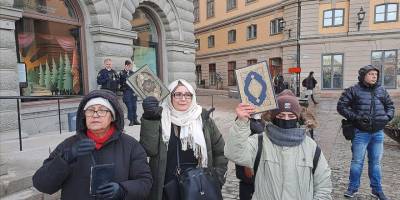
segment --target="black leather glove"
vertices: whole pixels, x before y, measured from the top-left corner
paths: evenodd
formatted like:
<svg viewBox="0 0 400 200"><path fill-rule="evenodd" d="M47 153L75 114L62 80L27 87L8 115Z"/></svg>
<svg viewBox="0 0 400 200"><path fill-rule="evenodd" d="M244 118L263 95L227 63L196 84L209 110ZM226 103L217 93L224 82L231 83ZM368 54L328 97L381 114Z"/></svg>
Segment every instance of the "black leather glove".
<svg viewBox="0 0 400 200"><path fill-rule="evenodd" d="M78 141L72 145L72 147L68 149L64 150L63 155L63 159L69 164L75 161L77 157L87 155L91 153L95 148L95 143L93 140L89 139L83 139L79 141Z"/></svg>
<svg viewBox="0 0 400 200"><path fill-rule="evenodd" d="M257 120L257 119L250 118L250 129L252 134L258 133L262 133L264 131L265 125L261 120Z"/></svg>
<svg viewBox="0 0 400 200"><path fill-rule="evenodd" d="M368 126L371 122L371 120L369 116L367 115L360 115L356 117L357 123L362 126Z"/></svg>
<svg viewBox="0 0 400 200"><path fill-rule="evenodd" d="M119 184L114 182L109 182L111 183L107 183L100 186L98 188L96 191L96 197L98 197L100 199L111 199L116 200L123 199L124 197L124 192L120 185Z"/></svg>
<svg viewBox="0 0 400 200"><path fill-rule="evenodd" d="M144 99L142 104L144 112L142 116L144 118L150 120L157 120L161 119L162 107L159 106L159 102L158 101L155 97L151 96L149 96Z"/></svg>

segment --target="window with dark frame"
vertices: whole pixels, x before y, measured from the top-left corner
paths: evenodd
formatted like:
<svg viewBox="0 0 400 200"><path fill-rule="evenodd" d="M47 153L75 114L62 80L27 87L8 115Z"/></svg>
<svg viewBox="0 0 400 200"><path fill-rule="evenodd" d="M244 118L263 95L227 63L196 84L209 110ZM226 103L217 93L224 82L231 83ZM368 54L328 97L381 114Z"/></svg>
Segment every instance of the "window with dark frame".
<svg viewBox="0 0 400 200"><path fill-rule="evenodd" d="M208 37L208 48L213 48L215 45L215 37L216 36L212 35Z"/></svg>
<svg viewBox="0 0 400 200"><path fill-rule="evenodd" d="M237 0L227 0L227 11L229 11L236 8L237 6Z"/></svg>
<svg viewBox="0 0 400 200"><path fill-rule="evenodd" d="M236 41L236 30L232 30L228 31L228 44L235 43Z"/></svg>
<svg viewBox="0 0 400 200"><path fill-rule="evenodd" d="M210 64L209 65L209 85L213 86L216 85L216 64L214 63Z"/></svg>
<svg viewBox="0 0 400 200"><path fill-rule="evenodd" d="M379 51L372 51L371 56L371 64L379 69L380 69L379 81L382 83L380 84L386 88L396 88L397 76L399 70L397 66L397 51L395 50L383 50Z"/></svg>
<svg viewBox="0 0 400 200"><path fill-rule="evenodd" d="M278 19L271 20L270 25L270 35L274 35L277 34L282 33L283 29L282 24L283 18L276 18Z"/></svg>
<svg viewBox="0 0 400 200"><path fill-rule="evenodd" d="M200 85L201 83L202 78L202 74L201 65L196 65L196 81L197 85Z"/></svg>
<svg viewBox="0 0 400 200"><path fill-rule="evenodd" d="M246 4L251 3L256 1L258 0L246 0Z"/></svg>
<svg viewBox="0 0 400 200"><path fill-rule="evenodd" d="M231 61L229 62L228 63L228 86L236 86L235 69L236 71L236 61Z"/></svg>
<svg viewBox="0 0 400 200"><path fill-rule="evenodd" d="M374 22L377 23L391 22L398 21L398 4L396 3L385 3L387 4L382 4L375 6L375 17Z"/></svg>
<svg viewBox="0 0 400 200"><path fill-rule="evenodd" d="M18 63L24 63L26 72L26 80L27 84L25 88L21 88L21 96L65 95L80 95L84 94L84 90L83 61L83 52L85 48L82 42L82 37L81 30L83 23L78 14L80 9L78 4L68 0L60 1L45 0L37 1L29 1L15 0L13 7L22 10L23 14L29 13L29 17L24 15L15 23L16 49ZM52 10L48 9L43 8L52 8Z"/></svg>
<svg viewBox="0 0 400 200"><path fill-rule="evenodd" d="M214 17L214 0L207 0L207 18Z"/></svg>
<svg viewBox="0 0 400 200"><path fill-rule="evenodd" d="M193 1L194 7L194 12L193 10L194 16L194 22L199 22L199 0L195 0Z"/></svg>
<svg viewBox="0 0 400 200"><path fill-rule="evenodd" d="M323 13L323 27L344 26L344 9L331 9L329 10L325 10Z"/></svg>
<svg viewBox="0 0 400 200"><path fill-rule="evenodd" d="M195 42L196 46L196 50L200 50L200 39L196 39Z"/></svg>
<svg viewBox="0 0 400 200"><path fill-rule="evenodd" d="M343 54L326 54L322 56L322 88L325 89L342 89L343 85Z"/></svg>
<svg viewBox="0 0 400 200"><path fill-rule="evenodd" d="M247 63L248 67L250 65L256 64L257 63L257 59L249 59L248 61L247 59Z"/></svg>
<svg viewBox="0 0 400 200"><path fill-rule="evenodd" d="M255 24L253 24L247 27L247 38L248 40L253 39L255 39L257 36L257 25Z"/></svg>

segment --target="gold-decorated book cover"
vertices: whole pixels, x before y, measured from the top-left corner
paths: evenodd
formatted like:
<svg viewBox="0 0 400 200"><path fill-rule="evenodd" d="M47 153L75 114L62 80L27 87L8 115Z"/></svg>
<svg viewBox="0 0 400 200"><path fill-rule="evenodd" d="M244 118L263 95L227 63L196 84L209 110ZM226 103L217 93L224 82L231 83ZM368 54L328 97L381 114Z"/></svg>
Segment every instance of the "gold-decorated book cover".
<svg viewBox="0 0 400 200"><path fill-rule="evenodd" d="M273 85L271 81L271 77L269 72L268 67L265 61L259 63L235 70L238 87L242 103L253 105L256 107L255 112L258 113L277 108L277 104L275 98L273 89Z"/></svg>
<svg viewBox="0 0 400 200"><path fill-rule="evenodd" d="M144 65L133 74L127 78L127 83L135 92L141 99L144 99L149 96L153 96L155 97L160 101L161 101L169 94L169 90L168 89L162 82L151 70L148 66L149 65Z"/></svg>

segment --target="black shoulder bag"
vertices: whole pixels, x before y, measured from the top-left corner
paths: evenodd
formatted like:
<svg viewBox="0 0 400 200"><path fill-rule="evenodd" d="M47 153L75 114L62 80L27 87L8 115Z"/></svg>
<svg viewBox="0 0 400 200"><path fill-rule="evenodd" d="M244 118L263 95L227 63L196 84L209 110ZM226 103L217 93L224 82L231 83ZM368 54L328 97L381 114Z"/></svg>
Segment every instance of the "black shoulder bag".
<svg viewBox="0 0 400 200"><path fill-rule="evenodd" d="M179 141L177 144L177 164L178 162L176 173L178 180L179 184L180 200L222 200L222 196L219 183L212 170L208 168L193 167L185 169L186 170L181 170Z"/></svg>
<svg viewBox="0 0 400 200"><path fill-rule="evenodd" d="M352 140L354 138L355 134L354 125L353 127L353 122L349 120L345 119L342 119L342 128L343 136L344 136L346 140Z"/></svg>

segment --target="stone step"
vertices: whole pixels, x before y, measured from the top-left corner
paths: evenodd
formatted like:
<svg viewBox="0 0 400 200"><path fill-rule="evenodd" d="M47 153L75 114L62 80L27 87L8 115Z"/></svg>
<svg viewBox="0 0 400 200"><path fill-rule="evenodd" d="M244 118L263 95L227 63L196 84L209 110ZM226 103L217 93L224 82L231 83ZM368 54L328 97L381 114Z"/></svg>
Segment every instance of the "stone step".
<svg viewBox="0 0 400 200"><path fill-rule="evenodd" d="M22 191L32 187L32 177L34 172L32 171L29 173L25 172L25 174L18 174L17 176L17 173L13 171L8 171L7 175L0 176L0 197L7 196L11 195L20 191Z"/></svg>
<svg viewBox="0 0 400 200"><path fill-rule="evenodd" d="M42 200L44 195L35 189L31 187L26 189L12 194L7 196L1 197L2 200Z"/></svg>

